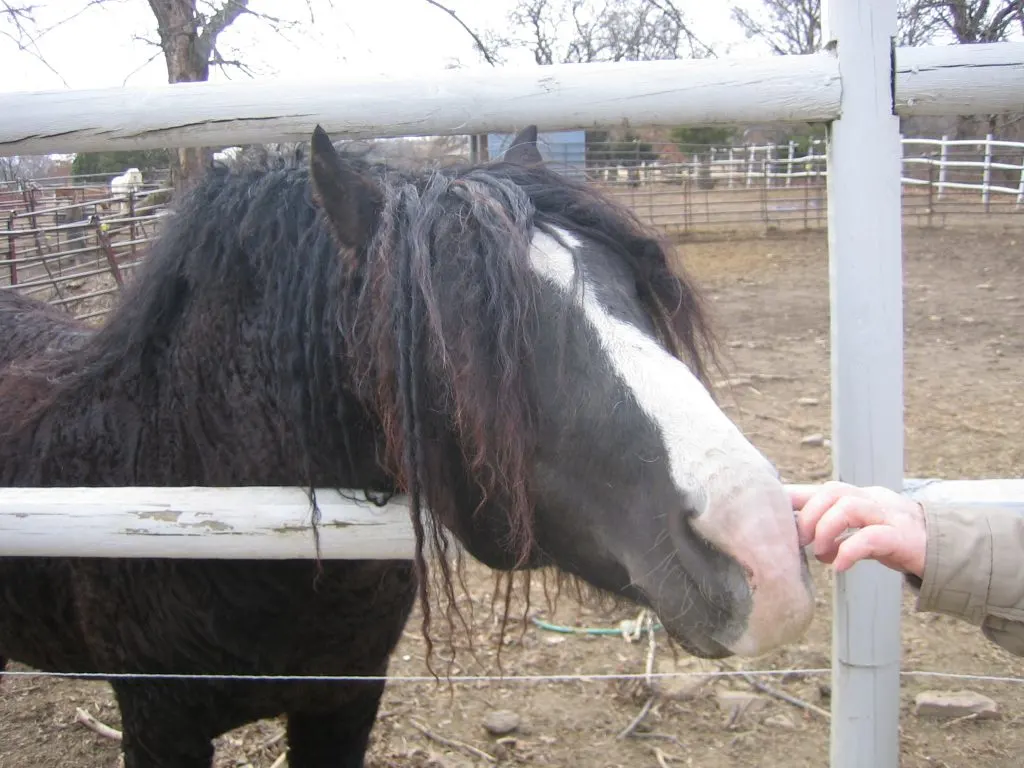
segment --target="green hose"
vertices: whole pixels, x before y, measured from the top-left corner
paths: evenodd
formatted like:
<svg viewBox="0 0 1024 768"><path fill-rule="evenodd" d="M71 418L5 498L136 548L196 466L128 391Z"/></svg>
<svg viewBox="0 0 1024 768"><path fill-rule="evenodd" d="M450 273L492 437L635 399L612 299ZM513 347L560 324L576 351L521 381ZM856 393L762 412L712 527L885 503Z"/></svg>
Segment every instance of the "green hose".
<svg viewBox="0 0 1024 768"><path fill-rule="evenodd" d="M591 635L614 636L616 635L621 636L625 633L622 628L599 628L577 627L568 627L549 623L535 617L530 620L538 627L544 630L566 634ZM664 628L660 623L656 623L651 627L651 631L658 631ZM641 627L639 635L647 632L647 627Z"/></svg>

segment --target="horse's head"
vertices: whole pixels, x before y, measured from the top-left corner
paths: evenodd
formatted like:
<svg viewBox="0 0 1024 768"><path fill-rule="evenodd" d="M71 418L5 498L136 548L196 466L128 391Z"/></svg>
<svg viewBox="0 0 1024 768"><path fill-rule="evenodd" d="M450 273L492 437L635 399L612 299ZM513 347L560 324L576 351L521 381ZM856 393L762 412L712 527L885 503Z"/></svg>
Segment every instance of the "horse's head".
<svg viewBox="0 0 1024 768"><path fill-rule="evenodd" d="M809 624L814 601L788 498L772 466L718 407L708 391L701 356L706 337L698 300L687 280L671 269L664 249L626 212L584 184L572 182L542 167L533 128L519 136L501 163L401 183L377 181L340 158L322 130L314 134L311 157L313 190L345 255L356 301L346 322L356 381L382 422L392 465L404 488L424 497L432 511L477 559L501 569L555 565L593 585L652 608L675 639L701 656L757 655L800 637Z"/></svg>

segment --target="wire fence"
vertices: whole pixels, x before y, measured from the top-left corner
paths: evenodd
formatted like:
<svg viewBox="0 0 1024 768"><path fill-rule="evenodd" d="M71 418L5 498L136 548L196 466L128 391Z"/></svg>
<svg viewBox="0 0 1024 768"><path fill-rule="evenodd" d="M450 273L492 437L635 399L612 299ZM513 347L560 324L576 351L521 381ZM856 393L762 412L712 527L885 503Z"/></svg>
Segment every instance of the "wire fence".
<svg viewBox="0 0 1024 768"><path fill-rule="evenodd" d="M709 671L691 671L620 673L577 673L522 675L456 675L452 676L412 675L242 675L220 674L58 672L31 670L9 670L0 672L0 677L21 678L47 678L109 681L114 680L205 680L213 682L250 682L287 683L306 682L416 684L443 682L447 684L512 683L552 683L638 681L668 679L716 679L756 677L830 676L832 668L786 668L782 669L736 669ZM909 678L936 678L967 681L1013 684L1024 684L1024 677L956 673L937 670L901 670L901 676Z"/></svg>
<svg viewBox="0 0 1024 768"><path fill-rule="evenodd" d="M738 146L693 145L635 140L542 145L542 151L557 170L589 180L632 209L640 219L669 236L755 235L776 231L823 230L827 224L827 165L824 142L818 139ZM166 172L133 176L131 170L125 174L0 183L0 289L15 289L62 307L82 320L102 319L156 235L171 198ZM905 222L929 227L976 226L992 223L1024 227L1024 142L1001 141L989 136L982 139L903 138L903 211ZM432 164L431 157L417 157L417 164Z"/></svg>

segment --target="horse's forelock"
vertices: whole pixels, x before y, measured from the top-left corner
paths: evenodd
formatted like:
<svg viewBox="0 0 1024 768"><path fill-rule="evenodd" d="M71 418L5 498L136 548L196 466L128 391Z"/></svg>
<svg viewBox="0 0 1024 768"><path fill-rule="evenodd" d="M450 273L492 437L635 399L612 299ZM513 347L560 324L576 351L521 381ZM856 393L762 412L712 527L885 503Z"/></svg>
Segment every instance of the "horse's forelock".
<svg viewBox="0 0 1024 768"><path fill-rule="evenodd" d="M528 331L535 314L527 261L533 210L525 193L507 180L471 172L463 176L431 175L425 184L397 183L386 186L380 225L370 245L361 276L363 301L357 302L352 347L360 380L373 386L372 398L386 426L389 460L407 490L418 489L440 516L454 520L454 499L448 497L447 469L427 460L420 446L409 445L430 415L425 413L426 405L444 410L445 421L457 435L468 468L485 499L501 496L508 501L514 549L524 560L531 548L528 460L534 439L524 361L530 358L536 335Z"/></svg>

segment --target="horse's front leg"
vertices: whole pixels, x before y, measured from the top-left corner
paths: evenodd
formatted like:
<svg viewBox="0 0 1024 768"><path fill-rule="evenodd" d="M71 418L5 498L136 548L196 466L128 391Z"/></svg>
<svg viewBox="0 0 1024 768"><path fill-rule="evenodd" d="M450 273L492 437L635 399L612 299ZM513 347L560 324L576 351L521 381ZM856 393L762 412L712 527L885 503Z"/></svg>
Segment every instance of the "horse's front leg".
<svg viewBox="0 0 1024 768"><path fill-rule="evenodd" d="M299 710L289 712L287 716L288 764L290 768L363 768L370 735L375 722L384 688L384 682L359 683L359 691L343 705L326 710L307 711Z"/></svg>
<svg viewBox="0 0 1024 768"><path fill-rule="evenodd" d="M213 739L217 734L211 729L212 725L207 707L195 706L197 702L204 700L177 683L165 683L114 681L113 686L121 714L123 733L122 747L125 768L211 768L214 755Z"/></svg>

